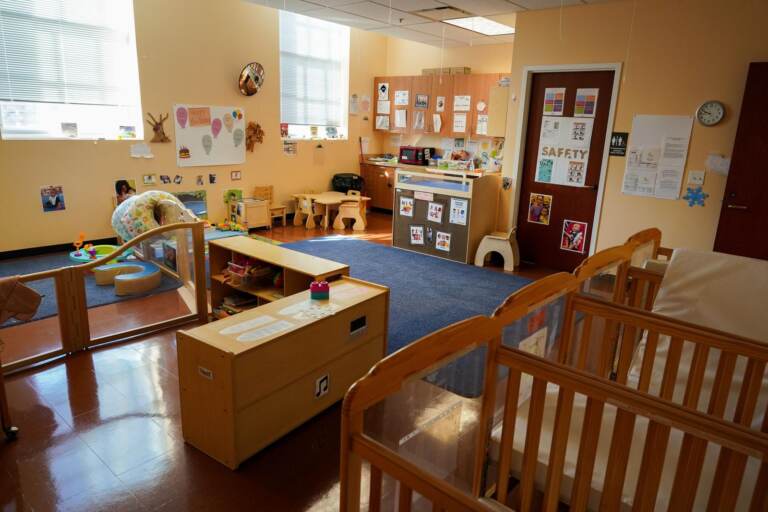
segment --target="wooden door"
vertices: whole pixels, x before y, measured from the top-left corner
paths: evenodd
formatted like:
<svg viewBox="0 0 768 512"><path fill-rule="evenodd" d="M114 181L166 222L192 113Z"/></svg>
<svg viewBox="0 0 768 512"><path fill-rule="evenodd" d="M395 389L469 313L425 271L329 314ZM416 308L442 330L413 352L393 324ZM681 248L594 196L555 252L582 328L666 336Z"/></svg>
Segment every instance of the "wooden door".
<svg viewBox="0 0 768 512"><path fill-rule="evenodd" d="M536 73L531 78L529 107L517 223L517 236L522 260L553 269L571 271L589 254L600 174L607 129L614 75L614 71L589 71L585 72L568 72ZM543 118L551 126L554 121L559 120L562 127L571 122L579 123L586 119L593 119L592 135L583 164L575 163L573 176L582 176L583 185L575 186L543 182L546 171L537 179L540 152L539 145ZM577 91L582 88L597 88L598 94L594 118L573 118ZM562 116L543 115L546 88L565 88ZM529 220L529 204L532 194L545 199L536 203ZM571 250L562 249L564 223L567 219L570 229L564 245ZM571 162L559 162L567 164L569 177ZM546 196L551 196L551 204L547 205ZM560 155L573 154L564 152Z"/></svg>
<svg viewBox="0 0 768 512"><path fill-rule="evenodd" d="M451 134L451 105L448 103L451 101L453 92L453 76L449 75L436 75L432 77L432 82L430 100L428 111L429 122L432 133L444 137L449 137ZM433 115L440 115L441 119L441 123L440 130L435 130ZM442 98L444 103L441 110L438 105L438 98Z"/></svg>
<svg viewBox="0 0 768 512"><path fill-rule="evenodd" d="M768 202L765 197L768 186L768 131L765 127L765 120L768 116L768 62L750 64L726 187L714 247L715 251L768 260L768 239L765 235L768 231Z"/></svg>

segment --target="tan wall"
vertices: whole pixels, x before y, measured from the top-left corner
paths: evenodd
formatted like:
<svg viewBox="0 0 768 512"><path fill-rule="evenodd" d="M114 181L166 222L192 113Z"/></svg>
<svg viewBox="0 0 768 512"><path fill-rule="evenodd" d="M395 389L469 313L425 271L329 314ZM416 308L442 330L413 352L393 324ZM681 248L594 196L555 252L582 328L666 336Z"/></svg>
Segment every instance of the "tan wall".
<svg viewBox="0 0 768 512"><path fill-rule="evenodd" d="M279 86L278 11L239 0L169 0L165 1L135 0L135 11L142 100L144 112L169 112L175 102L241 106L246 110L246 120L259 122L266 133L263 145L258 145L253 153L247 153L246 163L239 166L176 168L174 144L150 144L156 158L149 160L134 160L129 157L130 141L91 142L85 141L0 141L0 196L4 220L1 224L0 251L64 243L74 240L82 230L89 239L113 236L110 221L114 180L120 178L135 179L141 192L141 175L147 173L183 175L184 184L157 187L171 191L198 190L194 180L198 174L205 174L210 218L219 222L224 217L223 190L236 187L247 191L256 184L273 184L279 203L288 201L291 193L307 189L326 189L332 173L358 170L358 136L370 136L373 128L359 116L350 116L350 141L323 142L323 149L315 149L316 143L301 142L296 157L283 156L279 132ZM373 77L386 72L386 37L353 29L351 37L350 74L350 93L371 93ZM242 96L235 87L240 68L250 61L261 62L266 71L266 82L261 91L253 97ZM43 213L39 199L39 188L45 185L64 185L66 211ZM230 182L230 170L242 169L243 181ZM209 186L206 174L218 173L218 184ZM145 125L145 140L151 139L152 130ZM172 122L166 121L166 129L173 139Z"/></svg>
<svg viewBox="0 0 768 512"><path fill-rule="evenodd" d="M559 10L518 13L513 60L513 92L519 94L523 66L584 63L623 62L624 68L618 99L614 131L629 131L634 114L693 115L698 105L706 99L720 99L728 110L726 121L715 127L705 128L695 122L686 169L703 169L706 156L711 152L731 155L748 63L768 59L768 38L765 27L768 16L768 3L754 0L734 0L728 3L717 0L638 0L633 27L633 2L613 2L564 9L561 38ZM707 171L704 189L710 195L705 207L688 207L686 202L628 196L620 193L625 157L610 157L597 248L603 248L622 242L630 233L655 225L662 230L666 246L712 249L726 178ZM515 101L510 105L504 173L515 174L512 166L519 102ZM501 215L509 220L509 208Z"/></svg>
<svg viewBox="0 0 768 512"><path fill-rule="evenodd" d="M424 68L449 67L470 67L473 73L506 73L511 70L512 64L513 44L483 45L441 49L441 48L407 40L393 38L389 38L387 48L386 75L421 75Z"/></svg>

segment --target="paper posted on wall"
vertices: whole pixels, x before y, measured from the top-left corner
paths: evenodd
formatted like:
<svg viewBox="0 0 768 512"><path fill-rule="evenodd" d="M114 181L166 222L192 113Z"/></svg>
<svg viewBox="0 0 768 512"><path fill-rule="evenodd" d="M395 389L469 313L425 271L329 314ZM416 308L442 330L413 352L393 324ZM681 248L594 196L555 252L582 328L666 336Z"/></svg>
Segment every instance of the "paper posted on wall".
<svg viewBox="0 0 768 512"><path fill-rule="evenodd" d="M626 194L669 199L679 199L684 172L693 120L692 116L668 116L636 115L633 120L630 143L627 154L627 160L622 187L622 192Z"/></svg>
<svg viewBox="0 0 768 512"><path fill-rule="evenodd" d="M468 199L451 198L450 204L449 221L451 224L466 225L467 221L468 205Z"/></svg>
<svg viewBox="0 0 768 512"><path fill-rule="evenodd" d="M376 130L389 130L389 123L390 119L388 115L377 115L376 118Z"/></svg>
<svg viewBox="0 0 768 512"><path fill-rule="evenodd" d="M542 122L539 143L537 167L535 178L536 182L578 187L584 186L586 178L590 144L594 120L590 118L562 117L548 117L544 116Z"/></svg>
<svg viewBox="0 0 768 512"><path fill-rule="evenodd" d="M458 133L462 133L466 132L466 128L467 114L465 113L454 113L453 118L453 132Z"/></svg>
<svg viewBox="0 0 768 512"><path fill-rule="evenodd" d="M488 131L488 114L479 114L477 117L477 122L476 133L479 135L487 135Z"/></svg>
<svg viewBox="0 0 768 512"><path fill-rule="evenodd" d="M395 117L394 128L407 128L407 111L404 109L395 109Z"/></svg>
<svg viewBox="0 0 768 512"><path fill-rule="evenodd" d="M433 114L433 132L438 134L441 130L442 126L442 119L440 114Z"/></svg>

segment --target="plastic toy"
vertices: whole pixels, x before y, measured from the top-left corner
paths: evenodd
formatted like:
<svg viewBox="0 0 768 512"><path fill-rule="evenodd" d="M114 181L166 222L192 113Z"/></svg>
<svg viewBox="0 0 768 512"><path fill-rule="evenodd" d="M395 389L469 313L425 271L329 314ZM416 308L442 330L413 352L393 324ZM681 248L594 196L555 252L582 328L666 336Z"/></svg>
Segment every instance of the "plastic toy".
<svg viewBox="0 0 768 512"><path fill-rule="evenodd" d="M83 245L85 237L85 233L80 231L78 240L76 240L73 244L75 248L74 256L81 256L80 247Z"/></svg>
<svg viewBox="0 0 768 512"><path fill-rule="evenodd" d="M228 220L226 220L217 224L216 225L216 229L220 231L236 231L247 232L247 228L239 223L232 222Z"/></svg>
<svg viewBox="0 0 768 512"><path fill-rule="evenodd" d="M161 282L161 273L158 267L152 263L137 261L130 262L112 263L93 268L93 272L95 279L97 285L105 285L114 284L115 288L115 294L121 296L145 293L159 286Z"/></svg>
<svg viewBox="0 0 768 512"><path fill-rule="evenodd" d="M697 206L705 206L705 201L709 196L709 194L704 192L701 186L695 187L687 187L686 194L681 197L687 201L689 207Z"/></svg>
<svg viewBox="0 0 768 512"><path fill-rule="evenodd" d="M105 244L95 245L88 243L77 250L69 253L69 259L76 263L86 263L91 261L108 255L118 249L120 246ZM132 255L133 251L134 250L130 249L123 253L115 259L108 263L114 263L125 260ZM75 244L77 248L77 242Z"/></svg>
<svg viewBox="0 0 768 512"><path fill-rule="evenodd" d="M310 288L310 298L313 300L329 300L329 283L326 281L322 281L318 282L316 281L311 283Z"/></svg>

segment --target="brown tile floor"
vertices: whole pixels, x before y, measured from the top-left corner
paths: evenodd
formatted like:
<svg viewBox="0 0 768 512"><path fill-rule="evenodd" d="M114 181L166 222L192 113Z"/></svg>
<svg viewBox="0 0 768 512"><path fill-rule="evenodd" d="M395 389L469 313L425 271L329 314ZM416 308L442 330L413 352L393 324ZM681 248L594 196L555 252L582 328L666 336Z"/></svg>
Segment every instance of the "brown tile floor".
<svg viewBox="0 0 768 512"><path fill-rule="evenodd" d="M264 510L272 511L337 510L340 406L336 405L245 462L236 473L183 443L180 424L175 332L169 331L125 343L79 353L60 361L8 377L7 386L13 419L21 431L17 441L0 445L0 508L7 510ZM147 298L94 309L90 317L95 326L127 327L146 320ZM50 341L51 325L37 325L13 334L11 329L0 330L0 335L7 341L12 337L27 350L38 350ZM378 243L391 243L389 215L371 214L368 230L360 237ZM258 233L284 242L320 235L322 231L290 226ZM549 273L540 269L524 269L521 274L535 278Z"/></svg>

